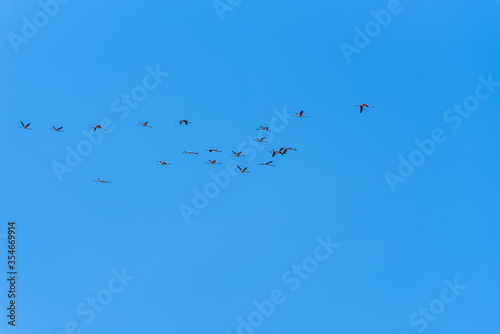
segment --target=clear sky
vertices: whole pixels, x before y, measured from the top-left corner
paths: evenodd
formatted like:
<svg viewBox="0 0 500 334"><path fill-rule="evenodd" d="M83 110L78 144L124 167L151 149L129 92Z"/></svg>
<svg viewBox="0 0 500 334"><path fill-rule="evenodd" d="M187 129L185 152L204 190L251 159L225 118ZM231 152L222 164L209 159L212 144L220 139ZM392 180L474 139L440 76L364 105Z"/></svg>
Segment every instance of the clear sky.
<svg viewBox="0 0 500 334"><path fill-rule="evenodd" d="M0 113L1 117L0 148L0 253L2 277L0 287L1 333L246 333L492 333L500 331L499 242L499 123L500 89L498 0L473 2L409 0L313 1L252 1L242 0L200 1L70 1L0 0ZM16 329L7 324L7 221L17 221ZM283 147L298 149L272 158L269 150ZM251 173L233 173L235 162ZM252 138L267 136L268 144L257 144ZM271 126L271 133L255 130L259 125ZM245 157L231 158L231 150L242 151ZM208 159L217 159L222 165L204 165ZM291 118L301 110L311 118ZM187 126L174 123L182 118L193 122ZM18 129L21 120L34 130ZM358 104L374 106L359 113ZM90 129L100 123L108 131ZM196 155L181 154L185 149L200 153ZM136 126L147 120L152 128ZM48 131L62 125L65 132ZM222 153L208 153L209 148L218 148ZM92 182L98 178L111 182L107 184ZM156 165L160 158L172 165ZM257 165L272 160L275 166Z"/></svg>

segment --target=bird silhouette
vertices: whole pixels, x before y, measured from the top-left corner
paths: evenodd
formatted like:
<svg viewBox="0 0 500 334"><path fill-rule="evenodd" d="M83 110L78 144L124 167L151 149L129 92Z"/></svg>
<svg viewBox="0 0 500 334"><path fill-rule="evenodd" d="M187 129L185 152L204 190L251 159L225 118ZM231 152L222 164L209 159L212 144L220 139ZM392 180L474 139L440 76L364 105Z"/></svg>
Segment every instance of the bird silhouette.
<svg viewBox="0 0 500 334"><path fill-rule="evenodd" d="M302 109L301 111L294 115L291 116L294 117L299 117L306 118L310 118L309 116L305 116L303 115L304 111Z"/></svg>
<svg viewBox="0 0 500 334"><path fill-rule="evenodd" d="M220 164L222 163L218 163L217 160L207 160L209 161L205 162L205 164Z"/></svg>
<svg viewBox="0 0 500 334"><path fill-rule="evenodd" d="M105 181L99 178L96 179L98 180L93 180L93 182L107 183L111 183L109 181Z"/></svg>
<svg viewBox="0 0 500 334"><path fill-rule="evenodd" d="M369 106L369 105L365 103L366 104L356 105L354 106L356 107L360 107L360 113L362 113L364 107L368 108L372 108L375 106Z"/></svg>
<svg viewBox="0 0 500 334"><path fill-rule="evenodd" d="M245 157L245 155L241 155L242 151L238 152L232 151L233 152L235 157Z"/></svg>
<svg viewBox="0 0 500 334"><path fill-rule="evenodd" d="M26 125L21 121L20 121L22 125L22 127L18 127L24 129L32 130L32 128L29 128L30 124L31 123L26 124Z"/></svg>
<svg viewBox="0 0 500 334"><path fill-rule="evenodd" d="M246 167L243 169L239 166L237 165L238 168L241 173L248 173L251 171L246 171L248 167Z"/></svg>
<svg viewBox="0 0 500 334"><path fill-rule="evenodd" d="M64 127L62 126L58 128L57 128L53 126L51 127L53 128L48 130L52 130L58 132L65 132L62 130L60 130Z"/></svg>
<svg viewBox="0 0 500 334"><path fill-rule="evenodd" d="M153 127L147 124L150 122L146 121L148 122L140 122L136 125L140 126L152 128Z"/></svg>

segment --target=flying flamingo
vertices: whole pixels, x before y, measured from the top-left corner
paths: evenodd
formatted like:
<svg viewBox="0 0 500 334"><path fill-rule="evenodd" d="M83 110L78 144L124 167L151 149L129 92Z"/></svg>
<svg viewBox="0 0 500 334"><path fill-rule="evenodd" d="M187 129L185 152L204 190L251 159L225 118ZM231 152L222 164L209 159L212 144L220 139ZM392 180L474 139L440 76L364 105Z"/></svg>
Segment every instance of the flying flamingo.
<svg viewBox="0 0 500 334"><path fill-rule="evenodd" d="M241 173L248 173L251 171L246 171L248 167L246 167L243 169L239 166L237 164L237 166Z"/></svg>
<svg viewBox="0 0 500 334"><path fill-rule="evenodd" d="M303 115L304 111L302 109L301 111L296 114L297 115L292 115L292 117L297 117L310 118L310 116L305 116Z"/></svg>
<svg viewBox="0 0 500 334"><path fill-rule="evenodd" d="M93 180L93 182L110 183L109 181L105 181L99 178L96 179L98 180Z"/></svg>
<svg viewBox="0 0 500 334"><path fill-rule="evenodd" d="M93 126L94 132L98 129L100 129L104 131L106 131L106 129L104 129L103 130L102 125L96 125L94 128Z"/></svg>
<svg viewBox="0 0 500 334"><path fill-rule="evenodd" d="M208 149L205 151L212 152L216 152L221 153L223 152L216 149L212 148L213 149Z"/></svg>
<svg viewBox="0 0 500 334"><path fill-rule="evenodd" d="M270 166L276 166L271 163L274 161L270 161L265 163L260 163L257 165Z"/></svg>
<svg viewBox="0 0 500 334"><path fill-rule="evenodd" d="M296 151L298 150L290 147L286 148L285 148L283 152L283 155L287 153L287 151L291 150L292 151Z"/></svg>
<svg viewBox="0 0 500 334"><path fill-rule="evenodd" d="M185 123L186 127L188 124L192 124L192 122L190 122L187 120L178 120L180 121L176 121L174 122L179 122L180 126L182 123Z"/></svg>
<svg viewBox="0 0 500 334"><path fill-rule="evenodd" d="M186 151L182 152L182 154L198 154L198 153L191 151Z"/></svg>
<svg viewBox="0 0 500 334"><path fill-rule="evenodd" d="M261 138L254 138L255 141L262 143L267 143L269 142L263 140L267 137L263 137Z"/></svg>
<svg viewBox="0 0 500 334"><path fill-rule="evenodd" d="M258 126L260 127L255 130L262 130L270 132L270 131L269 127Z"/></svg>
<svg viewBox="0 0 500 334"><path fill-rule="evenodd" d="M156 165L171 165L171 164L165 161L165 162L161 160L156 161L159 163Z"/></svg>
<svg viewBox="0 0 500 334"><path fill-rule="evenodd" d="M271 151L269 152L272 153L272 157L273 157L277 154L279 154L283 155L284 153L282 152L283 148L283 147L278 150L274 150L274 149Z"/></svg>
<svg viewBox="0 0 500 334"><path fill-rule="evenodd" d="M222 163L217 163L217 160L207 160L209 161L204 163L207 164L220 164Z"/></svg>
<svg viewBox="0 0 500 334"><path fill-rule="evenodd" d="M149 122L148 121L146 122L140 122L136 125L140 126L152 128L153 127L148 125Z"/></svg>
<svg viewBox="0 0 500 334"><path fill-rule="evenodd" d="M29 128L30 123L26 124L26 125L21 121L20 121L22 125L22 127L18 127L24 129L32 130L32 128Z"/></svg>
<svg viewBox="0 0 500 334"><path fill-rule="evenodd" d="M62 130L60 130L64 127L62 126L58 128L57 128L53 126L51 127L53 128L48 130L52 130L58 132L65 132Z"/></svg>
<svg viewBox="0 0 500 334"><path fill-rule="evenodd" d="M238 152L232 151L233 152L235 157L245 157L245 155L241 155L242 151Z"/></svg>
<svg viewBox="0 0 500 334"><path fill-rule="evenodd" d="M354 106L356 107L360 107L360 113L362 113L364 107L368 108L372 108L375 106L369 106L369 105L365 103L366 104L356 105Z"/></svg>

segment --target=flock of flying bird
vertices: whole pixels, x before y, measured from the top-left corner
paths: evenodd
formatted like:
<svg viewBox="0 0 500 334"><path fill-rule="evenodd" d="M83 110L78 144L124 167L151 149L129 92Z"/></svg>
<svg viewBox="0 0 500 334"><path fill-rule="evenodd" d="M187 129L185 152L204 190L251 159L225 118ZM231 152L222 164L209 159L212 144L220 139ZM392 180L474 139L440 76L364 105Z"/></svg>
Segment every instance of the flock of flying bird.
<svg viewBox="0 0 500 334"><path fill-rule="evenodd" d="M297 149L290 147L282 147L278 150L273 149L269 152L274 158L277 154L283 156L289 151L297 151ZM300 111L291 117L310 118L309 116L304 116L304 112L303 110ZM360 105L355 105L355 107L360 107L360 112L361 114L364 108L374 108L365 103ZM21 120L21 124L20 128L28 130L34 130L30 127L30 123L24 124ZM176 121L179 125L186 124L184 125L193 124L190 121L183 119ZM63 126L57 127L53 126L49 130L60 132L64 132ZM204 164L217 165L222 164L216 160L209 160ZM152 128L149 124L149 122L140 122L136 125L140 126ZM254 138L254 140L260 143L266 143L266 136L261 138ZM271 131L269 127L260 126L255 130L260 130L269 132ZM238 164L237 167L241 173L251 173L246 169L249 167L241 168ZM264 166L275 166L271 160L267 162L257 164ZM106 131L101 125L97 125L92 127L94 131L99 130ZM245 155L241 155L242 151L238 152L232 151L234 157L245 157ZM170 165L172 164L165 161L158 160L156 165ZM109 183L111 182L98 178L92 182ZM223 152L213 148L205 150L211 153L212 152L222 153ZM198 154L197 152L191 151L185 151L181 154Z"/></svg>

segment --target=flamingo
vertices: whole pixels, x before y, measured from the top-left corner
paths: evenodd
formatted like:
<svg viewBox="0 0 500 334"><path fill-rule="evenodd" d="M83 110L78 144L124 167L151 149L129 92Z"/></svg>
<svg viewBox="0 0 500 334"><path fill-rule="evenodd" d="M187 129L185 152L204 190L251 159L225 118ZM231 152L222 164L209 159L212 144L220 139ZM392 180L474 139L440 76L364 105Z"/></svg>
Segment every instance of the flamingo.
<svg viewBox="0 0 500 334"><path fill-rule="evenodd" d="M283 155L284 153L282 152L283 148L283 147L278 150L274 150L274 149L271 151L269 152L272 153L272 157L273 157L277 154L279 154Z"/></svg>
<svg viewBox="0 0 500 334"><path fill-rule="evenodd" d="M297 115L292 115L292 117L297 117L310 118L309 116L305 116L303 115L304 111L302 109L301 111L296 114Z"/></svg>
<svg viewBox="0 0 500 334"><path fill-rule="evenodd" d="M243 169L239 166L237 165L238 168L241 173L248 173L251 171L246 171L248 167L246 167Z"/></svg>
<svg viewBox="0 0 500 334"><path fill-rule="evenodd" d="M265 163L260 163L257 165L270 166L276 166L271 163L274 161L270 161Z"/></svg>
<svg viewBox="0 0 500 334"><path fill-rule="evenodd" d="M372 108L375 106L369 106L369 105L365 103L366 104L356 105L354 106L357 107L359 106L360 108L360 113L362 113L364 107L368 108Z"/></svg>
<svg viewBox="0 0 500 334"><path fill-rule="evenodd" d="M238 152L232 151L233 152L235 157L245 157L245 155L241 155L242 151Z"/></svg>
<svg viewBox="0 0 500 334"><path fill-rule="evenodd" d="M105 181L99 178L96 179L98 180L93 180L93 182L110 183L109 181Z"/></svg>
<svg viewBox="0 0 500 334"><path fill-rule="evenodd" d="M191 151L186 151L182 152L182 154L198 154L198 153Z"/></svg>
<svg viewBox="0 0 500 334"><path fill-rule="evenodd" d="M270 132L270 131L269 127L258 126L260 127L255 130L262 130Z"/></svg>
<svg viewBox="0 0 500 334"><path fill-rule="evenodd" d="M186 127L188 124L192 124L192 122L190 122L187 120L180 120L175 122L179 122L180 126L182 123L185 123Z"/></svg>
<svg viewBox="0 0 500 334"><path fill-rule="evenodd" d="M296 151L298 150L290 147L286 148L285 148L283 152L283 155L287 153L287 151L291 150L292 151Z"/></svg>
<svg viewBox="0 0 500 334"><path fill-rule="evenodd" d="M159 163L156 165L171 165L171 164L165 161L165 162L161 160L156 161Z"/></svg>
<svg viewBox="0 0 500 334"><path fill-rule="evenodd" d="M207 160L209 161L204 163L207 164L220 164L222 163L217 163L217 160Z"/></svg>
<svg viewBox="0 0 500 334"><path fill-rule="evenodd" d="M146 122L140 122L136 125L140 126L152 128L153 127L148 125L149 122L148 121Z"/></svg>
<svg viewBox="0 0 500 334"><path fill-rule="evenodd" d="M267 143L269 142L263 140L267 137L263 137L261 138L254 138L255 141L262 143Z"/></svg>
<svg viewBox="0 0 500 334"><path fill-rule="evenodd" d="M24 129L32 130L32 128L29 128L30 124L31 123L26 124L26 125L21 121L20 121L22 125L22 127L18 127Z"/></svg>
<svg viewBox="0 0 500 334"><path fill-rule="evenodd" d="M212 148L213 149L208 149L205 151L212 152L216 152L221 153L223 152L216 149Z"/></svg>
<svg viewBox="0 0 500 334"><path fill-rule="evenodd" d="M53 128L48 130L52 130L58 132L65 132L62 130L60 130L64 127L62 126L58 128L57 128L53 126L51 127Z"/></svg>
<svg viewBox="0 0 500 334"><path fill-rule="evenodd" d="M102 125L96 125L94 128L93 126L94 132L98 129L100 129L104 131L106 131L106 129L104 129L103 130Z"/></svg>

